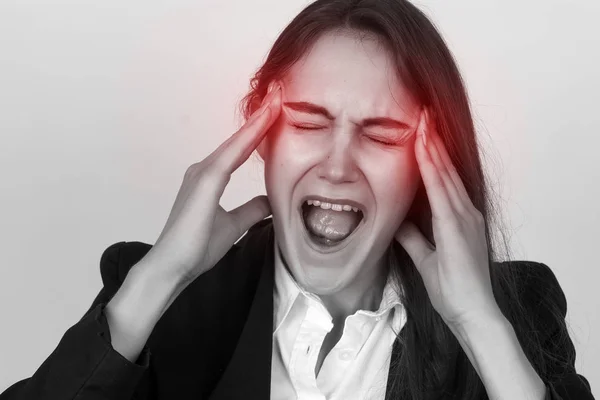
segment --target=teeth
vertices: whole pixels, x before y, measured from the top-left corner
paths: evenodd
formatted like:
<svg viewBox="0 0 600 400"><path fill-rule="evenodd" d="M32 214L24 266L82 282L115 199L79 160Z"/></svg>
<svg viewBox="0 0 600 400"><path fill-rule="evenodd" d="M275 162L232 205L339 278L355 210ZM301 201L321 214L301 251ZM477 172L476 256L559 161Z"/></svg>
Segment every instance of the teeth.
<svg viewBox="0 0 600 400"><path fill-rule="evenodd" d="M307 204L319 207L323 209L331 209L335 211L352 211L357 212L359 211L357 207L353 207L349 205L334 204L325 202L322 202L318 200L307 200Z"/></svg>

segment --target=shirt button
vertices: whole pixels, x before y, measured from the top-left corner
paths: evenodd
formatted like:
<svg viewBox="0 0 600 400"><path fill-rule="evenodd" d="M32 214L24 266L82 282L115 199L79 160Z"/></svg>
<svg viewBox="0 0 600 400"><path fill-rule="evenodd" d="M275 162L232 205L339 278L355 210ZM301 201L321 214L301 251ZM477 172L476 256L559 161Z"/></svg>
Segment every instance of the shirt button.
<svg viewBox="0 0 600 400"><path fill-rule="evenodd" d="M348 360L352 359L352 352L348 351L342 351L339 356L340 360L344 361L348 361Z"/></svg>

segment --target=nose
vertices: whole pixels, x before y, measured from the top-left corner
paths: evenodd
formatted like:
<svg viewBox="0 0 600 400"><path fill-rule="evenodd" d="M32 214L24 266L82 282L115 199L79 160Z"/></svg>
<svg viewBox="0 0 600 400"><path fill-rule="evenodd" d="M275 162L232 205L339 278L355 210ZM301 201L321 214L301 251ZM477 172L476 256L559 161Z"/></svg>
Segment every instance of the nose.
<svg viewBox="0 0 600 400"><path fill-rule="evenodd" d="M318 166L318 177L325 180L333 184L350 183L359 180L360 173L354 158L353 151L353 133L346 131L339 131L333 133L329 141L327 150L324 153L324 158Z"/></svg>

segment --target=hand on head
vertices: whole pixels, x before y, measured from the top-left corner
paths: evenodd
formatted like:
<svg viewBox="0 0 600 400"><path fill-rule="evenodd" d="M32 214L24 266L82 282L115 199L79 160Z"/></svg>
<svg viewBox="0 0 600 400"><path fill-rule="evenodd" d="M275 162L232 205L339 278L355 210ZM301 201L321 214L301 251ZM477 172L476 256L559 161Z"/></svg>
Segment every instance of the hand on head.
<svg viewBox="0 0 600 400"><path fill-rule="evenodd" d="M245 162L263 139L269 128L278 117L281 109L281 88L277 82L272 82L261 106L257 109L243 126L203 160L190 166L187 170L168 219L157 241L146 257L158 260L154 265L160 265L164 272L187 284L214 266L240 237L253 225L271 214L270 207L266 196L258 196L227 213L218 203L233 172Z"/></svg>

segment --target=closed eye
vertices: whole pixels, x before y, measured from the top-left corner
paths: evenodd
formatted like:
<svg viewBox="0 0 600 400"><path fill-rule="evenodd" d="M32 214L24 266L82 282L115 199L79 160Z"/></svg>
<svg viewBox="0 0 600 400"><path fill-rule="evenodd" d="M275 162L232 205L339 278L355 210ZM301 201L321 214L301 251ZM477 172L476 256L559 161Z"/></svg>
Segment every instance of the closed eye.
<svg viewBox="0 0 600 400"><path fill-rule="evenodd" d="M290 125L298 129L303 130L320 130L325 128L326 127L315 125L301 124L291 123ZM367 139L375 143L386 146L396 146L400 144L399 142L393 141L387 141L378 139L372 136L364 135L368 138Z"/></svg>
<svg viewBox="0 0 600 400"><path fill-rule="evenodd" d="M367 136L368 139L374 142L384 145L391 146L397 145L400 144L395 142L385 141L379 140L373 137L369 136Z"/></svg>
<svg viewBox="0 0 600 400"><path fill-rule="evenodd" d="M393 141L376 139L374 136L365 135L367 139L374 143L385 146L396 146L400 145L400 141ZM326 128L323 126L315 125L297 124L291 123L290 125L297 129L308 131L317 131Z"/></svg>
<svg viewBox="0 0 600 400"><path fill-rule="evenodd" d="M294 123L290 124L290 125L298 129L305 130L317 130L324 129L324 127L322 126L311 125L301 124L292 124Z"/></svg>

